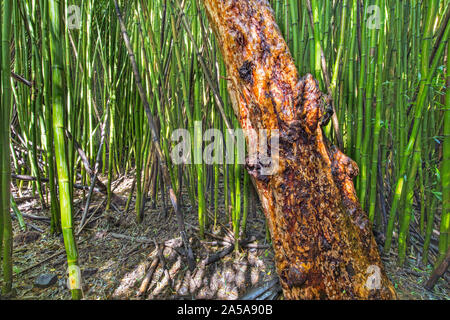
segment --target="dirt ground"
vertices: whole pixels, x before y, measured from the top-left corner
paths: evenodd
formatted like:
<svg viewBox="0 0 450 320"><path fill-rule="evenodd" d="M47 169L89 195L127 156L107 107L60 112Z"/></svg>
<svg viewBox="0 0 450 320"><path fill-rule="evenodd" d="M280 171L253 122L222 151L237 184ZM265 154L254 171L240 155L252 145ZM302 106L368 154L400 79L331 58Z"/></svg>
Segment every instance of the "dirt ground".
<svg viewBox="0 0 450 320"><path fill-rule="evenodd" d="M199 266L191 272L188 267L177 231L176 218L168 203L167 218L164 214L161 200L154 206L147 201L143 223L135 223L134 203L130 205L128 212L122 212L124 206L118 204L106 212L103 194L94 194L91 204L86 225L76 238L78 243L80 267L82 271L84 299L238 299L250 290L276 277L272 247L267 243L264 217L258 205L251 206L247 227L247 237L253 240L248 247L232 253L214 263L203 266L202 260L229 247L226 234L230 232L228 217L224 214L224 207L220 209L216 231L211 229L205 240L200 240L196 229L198 225L196 208L183 205L188 235ZM14 292L11 299L71 299L66 283L67 266L62 236L49 234L49 219L41 220L49 216L48 210L43 210L37 199L26 194L19 195L15 194L19 208L28 224L26 232L21 230L16 219L13 220L14 236ZM431 265L421 267L419 258L411 255L403 268L397 267L395 254L383 258L388 275L393 282L401 299L428 300L448 300L450 296L450 285L447 277L440 279L432 292L422 288L432 270ZM117 180L113 190L125 203L130 191L134 174ZM43 274L57 275L58 282L46 288L39 288L34 285L36 278ZM75 205L75 234L79 229L79 222L84 207L83 194L77 190ZM141 285L157 256L159 261L146 290ZM162 250L163 267L153 240L157 242ZM183 194L183 204L189 204L187 195ZM283 299L280 294L276 299Z"/></svg>

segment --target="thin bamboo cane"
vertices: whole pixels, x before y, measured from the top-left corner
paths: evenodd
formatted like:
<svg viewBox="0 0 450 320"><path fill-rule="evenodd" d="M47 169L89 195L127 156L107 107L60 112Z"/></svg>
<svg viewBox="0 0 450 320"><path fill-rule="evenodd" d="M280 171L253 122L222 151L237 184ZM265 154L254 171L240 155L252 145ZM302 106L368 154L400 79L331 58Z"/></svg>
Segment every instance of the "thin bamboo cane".
<svg viewBox="0 0 450 320"><path fill-rule="evenodd" d="M378 33L379 36L378 43L377 64L376 93L375 120L373 134L373 140L372 161L370 173L370 186L369 209L369 217L370 221L374 222L376 202L377 180L378 159L379 145L379 139L381 130L383 94L383 74L382 69L385 56L384 54L385 48L385 30L386 28L384 24L385 20L384 11L385 5L385 1L382 0L377 2L381 9L381 13L380 20L384 23Z"/></svg>
<svg viewBox="0 0 450 320"><path fill-rule="evenodd" d="M45 121L47 144L46 148L47 152L47 159L49 164L48 173L50 196L51 224L51 233L56 233L61 230L60 219L60 214L57 199L55 180L54 155L53 144L53 131L52 120L51 97L50 66L49 30L48 3L46 0L41 6L41 13L42 43L42 65L44 85L44 99L45 115L46 123Z"/></svg>

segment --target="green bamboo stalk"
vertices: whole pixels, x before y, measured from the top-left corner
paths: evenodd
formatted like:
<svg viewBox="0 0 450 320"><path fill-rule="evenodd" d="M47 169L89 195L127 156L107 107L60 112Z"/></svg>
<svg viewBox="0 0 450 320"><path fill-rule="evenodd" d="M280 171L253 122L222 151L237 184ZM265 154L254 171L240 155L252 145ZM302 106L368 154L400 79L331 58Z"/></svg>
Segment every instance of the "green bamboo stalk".
<svg viewBox="0 0 450 320"><path fill-rule="evenodd" d="M443 158L441 164L442 201L442 208L439 243L439 251L440 255L438 260L441 261L444 257L448 247L450 246L450 169L450 88L450 47L447 43L447 65L446 67L447 75L445 103L444 118L443 143Z"/></svg>
<svg viewBox="0 0 450 320"><path fill-rule="evenodd" d="M0 204L0 215L2 215L3 220L1 224L2 232L3 247L1 251L3 255L3 281L2 294L6 295L10 293L12 289L13 274L12 271L12 227L10 211L10 183L11 167L9 147L10 135L10 113L12 100L11 99L11 71L10 66L11 58L10 53L12 12L15 7L12 0L5 0L3 3L3 11L1 23L2 30L1 31L1 74L2 80L1 84L2 92L2 103L0 109L0 121L1 125L0 132L1 146L1 151L0 192L1 201Z"/></svg>
<svg viewBox="0 0 450 320"><path fill-rule="evenodd" d="M214 223L213 230L216 231L217 226L217 222L219 210L219 185L220 181L219 170L219 163L214 163ZM213 111L214 119L214 127L215 129L219 129L219 118L217 112ZM216 152L217 152L221 146L223 149L223 146L219 144L219 140L216 136L214 143L215 148ZM221 140L222 144L224 143Z"/></svg>
<svg viewBox="0 0 450 320"><path fill-rule="evenodd" d="M315 78L319 81L321 89L323 86L323 82L321 62L321 55L322 49L320 39L320 35L322 30L320 28L319 9L319 5L317 0L310 0L313 19L314 49L314 72Z"/></svg>
<svg viewBox="0 0 450 320"><path fill-rule="evenodd" d="M301 6L301 3L298 3L297 6L300 11L301 9L301 13L299 13L299 17L301 14L301 24L300 41L300 45L299 50L297 53L297 57L296 61L297 61L299 73L301 71L302 74L306 73L307 64L306 61L308 51L307 50L306 51L308 38L307 35L308 22L307 17L307 10ZM297 0L300 1L302 0Z"/></svg>
<svg viewBox="0 0 450 320"><path fill-rule="evenodd" d="M193 93L194 109L194 118L197 124L195 127L194 136L194 159L197 175L197 186L198 208L199 232L201 238L204 238L204 233L206 225L206 212L205 201L204 186L205 182L204 177L204 165L202 159L202 123L203 115L202 110L201 95L200 88L201 90L200 73L201 75L198 65L198 60L194 58L193 65L193 85L194 89ZM194 19L192 24L194 41L197 41L200 33L200 29L198 15L197 1L193 1L192 11L194 15Z"/></svg>
<svg viewBox="0 0 450 320"><path fill-rule="evenodd" d="M406 135L407 133L405 129L406 125L403 94L404 90L404 85L407 80L405 77L405 72L404 65L406 64L405 59L405 47L403 42L405 37L404 33L402 29L403 21L403 14L401 8L400 0L397 0L396 6L397 12L401 11L400 15L397 13L398 17L396 22L397 32L397 61L396 61L398 70L397 73L398 77L396 82L397 92L396 99L397 119L397 142L398 140L396 151L398 156L396 158L396 177L400 168L401 159L403 156L404 147L406 143Z"/></svg>
<svg viewBox="0 0 450 320"><path fill-rule="evenodd" d="M299 38L299 18L297 10L298 10L298 2L294 0L289 0L289 7L290 19L291 23L290 26L292 37L292 41L293 43L291 47L291 52L292 52L295 59L296 65L298 69L300 66L298 56L299 58L299 47L300 43Z"/></svg>
<svg viewBox="0 0 450 320"><path fill-rule="evenodd" d="M344 0L343 5L342 12L342 16L340 32L338 49L336 59L334 64L333 67L332 79L330 85L330 89L333 97L336 98L337 79L338 79L340 64L341 66L341 59L344 48L344 41L346 34L345 29L346 31L346 26L348 6L348 0Z"/></svg>
<svg viewBox="0 0 450 320"><path fill-rule="evenodd" d="M353 0L351 8L350 26L351 30L351 42L350 47L348 69L347 73L348 75L348 105L350 109L346 113L349 119L347 123L348 139L349 137L350 141L347 145L348 145L347 153L351 155L355 160L355 145L357 140L355 127L356 125L357 112L356 105L356 97L357 85L356 81L357 65L357 56L356 52L357 42L357 0Z"/></svg>
<svg viewBox="0 0 450 320"><path fill-rule="evenodd" d="M384 57L385 45L385 18L384 14L385 2L386 1L382 0L377 2L381 9L381 14L380 19L382 23L381 29L378 33L379 37L378 42L377 65L376 86L376 93L375 120L373 134L373 139L372 162L370 173L370 186L369 209L369 218L372 223L374 221L376 205L377 193L376 195L377 187L378 154L379 150L379 140L381 128L383 99L383 74L382 69L385 56Z"/></svg>
<svg viewBox="0 0 450 320"><path fill-rule="evenodd" d="M417 169L420 164L421 166L421 139L420 132L416 142L417 146L415 148L413 157L411 161L411 167L407 179L405 191L405 210L401 218L399 230L398 249L398 263L400 266L404 264L406 257L407 239L411 218L413 214L412 209L414 193L415 178L417 173Z"/></svg>
<svg viewBox="0 0 450 320"><path fill-rule="evenodd" d="M238 151L239 146L237 144L235 147L235 152L234 175L234 183L235 181L234 191L235 199L233 209L233 227L235 242L235 250L237 254L239 251L240 228L241 218L241 166L238 161L239 149ZM237 120L233 120L235 121L235 127L239 126Z"/></svg>
<svg viewBox="0 0 450 320"><path fill-rule="evenodd" d="M0 150L3 150L5 148L4 143L5 143L4 134L4 118L3 101L4 97L3 92L3 74L4 76L3 67L3 54L9 54L8 45L8 41L3 42L3 11L0 5L0 26L1 30L0 35L0 69L1 73L0 78L0 90L2 105L0 105L0 123L2 124L0 128ZM3 156L3 152L0 156L0 261L3 254L3 244L4 222L4 210L3 184L4 186L3 179L7 174L4 169L3 162L4 164Z"/></svg>
<svg viewBox="0 0 450 320"><path fill-rule="evenodd" d="M366 22L365 13L367 10L367 2L363 9L363 13L359 15L362 17L361 26L360 48L361 52L360 59L359 78L358 82L357 105L357 127L355 149L355 161L360 165L362 161L362 154L364 113L364 95L366 91L366 71L367 49L367 41ZM357 187L358 195L361 191L360 182L361 178L358 176ZM358 6L359 11L361 11L360 6Z"/></svg>
<svg viewBox="0 0 450 320"><path fill-rule="evenodd" d="M11 207L18 221L20 227L22 231L26 231L27 230L25 222L23 218L22 214L18 208L13 196L11 194L10 199L10 201Z"/></svg>
<svg viewBox="0 0 450 320"><path fill-rule="evenodd" d="M435 215L437 202L437 197L433 196L430 202L430 205L429 210L427 216L427 222L425 238L424 243L422 250L422 262L424 265L428 265L429 253L429 249L431 241L431 237L433 232L434 226Z"/></svg>
<svg viewBox="0 0 450 320"><path fill-rule="evenodd" d="M69 272L69 280L72 297L72 299L77 300L81 298L81 273L78 264L78 252L72 228L72 215L73 209L72 194L70 188L69 168L66 155L67 151L64 130L65 91L63 86L64 74L63 40L62 35L61 12L63 12L63 3L59 0L49 0L50 38L50 43L52 71L52 95L53 117L53 128L59 190L61 214L61 223L67 257Z"/></svg>
<svg viewBox="0 0 450 320"><path fill-rule="evenodd" d="M107 194L107 201L105 210L109 210L111 205L111 199L112 195L111 188L114 172L114 160L116 144L116 117L117 101L116 90L117 92L116 81L117 75L116 68L113 68L113 65L117 65L119 62L118 50L116 44L120 35L120 31L118 23L111 17L114 17L114 7L113 0L109 0L109 10L108 14L112 21L111 29L109 29L108 39L109 45L108 59L113 62L108 65L108 75L110 96L109 111L110 113L108 149L109 147L108 160L108 171Z"/></svg>
<svg viewBox="0 0 450 320"><path fill-rule="evenodd" d="M247 222L249 206L249 179L250 181L248 171L244 170L243 191L243 211L241 223L241 228L240 226L241 231L244 236L246 235Z"/></svg>
<svg viewBox="0 0 450 320"><path fill-rule="evenodd" d="M31 120L30 125L32 145L32 157L31 155L32 163L32 175L37 178L35 185L37 189L40 201L43 207L45 207L45 203L43 195L42 187L41 176L38 164L38 149L37 147L39 143L37 138L38 138L37 132L38 128L39 106L39 97L33 96L31 103ZM38 66L38 62L36 57L35 46L33 46L32 49L32 64L31 62L32 77L37 82L35 83L40 84L39 74L36 70Z"/></svg>
<svg viewBox="0 0 450 320"><path fill-rule="evenodd" d="M376 64L375 56L377 48L377 29L373 27L368 31L368 66L367 89L365 93L364 124L364 135L362 145L360 171L359 197L362 208L365 209L367 204L366 200L368 193L368 183L370 180L370 173L369 169L370 155L369 145L370 145L372 129L372 115L375 81L375 73L377 62ZM380 10L383 11L384 8Z"/></svg>
<svg viewBox="0 0 450 320"><path fill-rule="evenodd" d="M54 155L53 148L53 132L52 121L51 98L50 66L49 29L48 3L46 0L41 6L41 17L42 39L42 64L44 88L44 105L45 111L44 111L46 135L47 144L46 149L47 160L49 166L48 173L50 196L51 226L51 233L55 233L59 232L61 227L60 222L60 216L57 198L55 180Z"/></svg>

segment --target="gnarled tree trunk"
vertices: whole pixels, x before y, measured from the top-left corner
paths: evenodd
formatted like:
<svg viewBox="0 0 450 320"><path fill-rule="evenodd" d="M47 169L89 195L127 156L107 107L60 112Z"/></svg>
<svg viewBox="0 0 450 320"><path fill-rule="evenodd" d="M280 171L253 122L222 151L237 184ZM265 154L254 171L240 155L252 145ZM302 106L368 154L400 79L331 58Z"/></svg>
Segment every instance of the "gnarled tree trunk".
<svg viewBox="0 0 450 320"><path fill-rule="evenodd" d="M358 171L357 165L335 147L328 144L323 135L320 124L324 114L317 82L309 74L300 79L287 46L274 20L273 12L266 0L203 0L209 20L219 42L227 68L228 88L233 103L233 107L243 129L254 129L279 130L279 166L273 175L264 175L260 172L264 165L260 163L247 164L247 169L252 176L265 212L272 238L277 269L286 299L394 299L396 294L384 271L369 222L356 197L352 180ZM246 135L247 144L259 146L252 136Z"/></svg>

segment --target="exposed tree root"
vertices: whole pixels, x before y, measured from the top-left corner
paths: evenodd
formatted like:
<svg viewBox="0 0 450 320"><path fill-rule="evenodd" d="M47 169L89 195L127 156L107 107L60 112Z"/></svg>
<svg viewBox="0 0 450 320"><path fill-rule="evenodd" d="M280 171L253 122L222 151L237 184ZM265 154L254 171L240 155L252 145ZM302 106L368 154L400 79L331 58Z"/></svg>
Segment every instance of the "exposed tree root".
<svg viewBox="0 0 450 320"><path fill-rule="evenodd" d="M159 263L159 257L157 256L153 261L148 272L147 273L142 282L140 288L138 292L138 296L143 296L147 291L153 275Z"/></svg>
<svg viewBox="0 0 450 320"><path fill-rule="evenodd" d="M435 269L431 275L425 286L426 289L431 290L435 285L438 279L443 276L448 269L450 264L450 249L448 249L445 257L441 262Z"/></svg>

